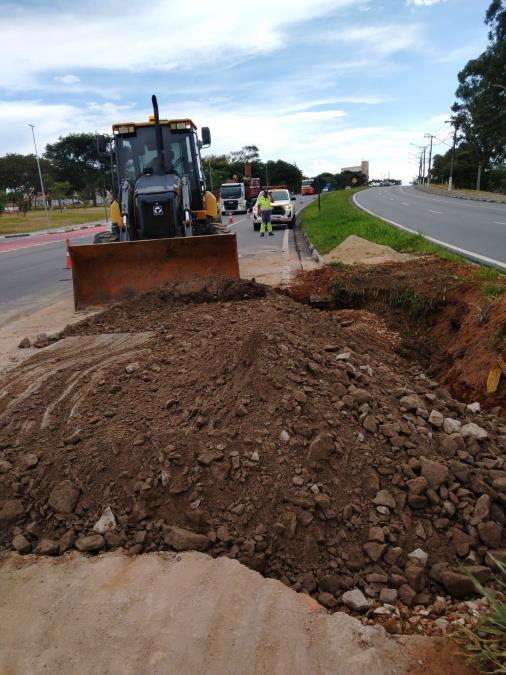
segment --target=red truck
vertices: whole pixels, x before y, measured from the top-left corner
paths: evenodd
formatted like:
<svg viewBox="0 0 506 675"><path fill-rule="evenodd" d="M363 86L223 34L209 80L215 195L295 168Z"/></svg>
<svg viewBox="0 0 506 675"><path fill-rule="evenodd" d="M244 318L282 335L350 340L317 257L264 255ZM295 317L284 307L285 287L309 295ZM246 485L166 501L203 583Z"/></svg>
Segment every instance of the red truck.
<svg viewBox="0 0 506 675"><path fill-rule="evenodd" d="M245 164L244 176L240 177L235 176L220 186L219 207L222 213L244 212L253 206L261 190L260 179L251 176L251 164Z"/></svg>

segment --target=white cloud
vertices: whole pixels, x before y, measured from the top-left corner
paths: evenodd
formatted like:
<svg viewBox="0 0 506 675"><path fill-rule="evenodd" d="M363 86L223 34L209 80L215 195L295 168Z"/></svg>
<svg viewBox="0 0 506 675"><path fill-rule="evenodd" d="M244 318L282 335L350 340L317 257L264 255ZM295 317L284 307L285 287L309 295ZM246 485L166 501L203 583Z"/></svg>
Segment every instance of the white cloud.
<svg viewBox="0 0 506 675"><path fill-rule="evenodd" d="M71 74L66 74L68 75L60 76L56 76L55 75L54 80L58 81L65 85L71 85L80 82L80 78L78 76Z"/></svg>
<svg viewBox="0 0 506 675"><path fill-rule="evenodd" d="M62 6L47 6L43 13L15 5L3 18L2 26L0 86L18 89L37 83L38 78L51 71L61 72L62 66L69 72L87 69L145 72L156 71L186 70L195 65L210 65L218 58L224 57L224 62L232 63L237 59L248 58L255 54L272 52L286 44L291 26L357 4L357 0L314 0L305 2L257 0L251 21L246 21L243 12L237 10L236 0L222 0L218 3L198 0L182 3L176 0L154 0L144 4L140 13L136 4L131 5L115 0L109 0L101 4L99 12L91 0L86 0L62 10ZM122 27L117 37L111 40L119 15ZM41 35L45 46L40 47Z"/></svg>
<svg viewBox="0 0 506 675"><path fill-rule="evenodd" d="M436 4L440 2L444 2L447 0L407 0L407 5L422 6L430 6Z"/></svg>

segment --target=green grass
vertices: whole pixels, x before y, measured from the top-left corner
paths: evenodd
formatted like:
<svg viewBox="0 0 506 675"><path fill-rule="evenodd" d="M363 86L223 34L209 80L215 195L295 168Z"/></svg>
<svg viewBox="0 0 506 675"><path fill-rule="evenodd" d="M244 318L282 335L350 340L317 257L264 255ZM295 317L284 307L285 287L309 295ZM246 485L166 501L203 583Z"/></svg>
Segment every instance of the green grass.
<svg viewBox="0 0 506 675"><path fill-rule="evenodd" d="M472 658L480 673L506 673L506 604L499 600L472 575L468 575L472 580L477 590L488 602L491 611L480 619L478 626L474 629L464 627L456 638L463 647L466 654ZM506 565L496 560L495 562L499 570L498 584L506 591Z"/></svg>
<svg viewBox="0 0 506 675"><path fill-rule="evenodd" d="M500 277L500 273L495 269L490 267L480 266L473 275L474 278L478 280L489 281L496 281Z"/></svg>
<svg viewBox="0 0 506 675"><path fill-rule="evenodd" d="M477 191L474 189L458 189L452 188L452 192L459 193L464 195L468 195L472 197L478 196L487 197L496 197L504 198L505 194L500 192L496 192L484 191L483 190ZM439 184L431 184L430 187L436 189L444 191L448 191L448 186Z"/></svg>
<svg viewBox="0 0 506 675"><path fill-rule="evenodd" d="M0 235L31 232L53 228L58 228L101 220L105 221L105 214L104 207L88 207L86 208L68 208L62 212L58 210L49 211L49 227L43 210L30 211L24 216L20 213L11 213L5 212L0 215Z"/></svg>
<svg viewBox="0 0 506 675"><path fill-rule="evenodd" d="M351 203L351 195L358 190L347 190L327 193L321 196L321 213L318 212L317 199L302 211L302 226L321 255L330 251L352 234L376 243L389 246L397 251L419 254L432 254L448 260L459 262L466 262L463 258L452 253L428 241L420 234L413 234L400 230L376 217L363 212Z"/></svg>
<svg viewBox="0 0 506 675"><path fill-rule="evenodd" d="M499 297L505 290L505 286L500 286L496 284L491 283L486 285L483 289L485 296L490 299L493 300Z"/></svg>

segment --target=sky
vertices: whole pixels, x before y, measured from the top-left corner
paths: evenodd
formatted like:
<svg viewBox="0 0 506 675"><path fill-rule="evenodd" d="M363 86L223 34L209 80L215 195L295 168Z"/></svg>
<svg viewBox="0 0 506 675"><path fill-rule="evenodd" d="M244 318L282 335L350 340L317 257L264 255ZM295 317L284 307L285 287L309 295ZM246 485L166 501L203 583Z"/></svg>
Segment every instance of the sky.
<svg viewBox="0 0 506 675"><path fill-rule="evenodd" d="M448 121L460 68L483 51L487 43L487 28L483 22L490 0L262 0L246 4L235 0L154 0L129 3L117 0L0 0L0 57L0 154L34 152L30 124L34 124L39 153L59 136L83 131L109 132L113 122L145 120L150 113L150 96L157 93L161 118L191 117L197 125L211 127L213 154L222 154L255 143L263 160L280 159L297 163L307 177L370 161L370 178L392 177L408 182L417 174L416 146L427 142L423 134L436 134L434 153L447 151L451 135Z"/></svg>

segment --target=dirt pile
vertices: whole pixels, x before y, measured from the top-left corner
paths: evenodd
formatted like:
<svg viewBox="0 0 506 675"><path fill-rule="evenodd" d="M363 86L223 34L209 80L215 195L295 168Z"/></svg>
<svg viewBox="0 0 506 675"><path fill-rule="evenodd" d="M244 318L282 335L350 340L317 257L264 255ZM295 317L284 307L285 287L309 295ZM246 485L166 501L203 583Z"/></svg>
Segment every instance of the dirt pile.
<svg viewBox="0 0 506 675"><path fill-rule="evenodd" d="M5 378L0 403L0 547L55 556L74 547L83 552L125 547L131 552L192 549L228 556L317 598L325 607L363 611L371 606L426 605L444 591L460 599L474 591L460 565L464 564L485 583L493 576L491 554L506 560L506 460L505 453L506 425L496 418L468 408L393 352L384 328L371 335L349 312L319 312L248 281L193 296L213 303L184 302L163 291L117 306L67 330L72 337L44 350Z"/></svg>
<svg viewBox="0 0 506 675"><path fill-rule="evenodd" d="M290 293L300 301L308 302L311 296L331 297L326 307L366 309L382 317L390 327L401 335L400 353L419 361L428 372L449 388L456 398L468 402L480 401L485 408L506 417L506 378L504 376L496 393L488 396L486 388L488 370L495 365L499 354L506 358L506 277L491 280L482 278L483 272L473 265L462 265L436 258L424 257L407 262L339 269L329 267L299 275Z"/></svg>
<svg viewBox="0 0 506 675"><path fill-rule="evenodd" d="M398 252L388 246L378 244L354 235L350 235L339 245L323 256L324 264L337 263L348 265L364 264L373 265L388 262L401 262L413 259L414 256Z"/></svg>

